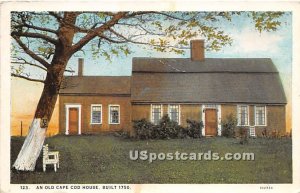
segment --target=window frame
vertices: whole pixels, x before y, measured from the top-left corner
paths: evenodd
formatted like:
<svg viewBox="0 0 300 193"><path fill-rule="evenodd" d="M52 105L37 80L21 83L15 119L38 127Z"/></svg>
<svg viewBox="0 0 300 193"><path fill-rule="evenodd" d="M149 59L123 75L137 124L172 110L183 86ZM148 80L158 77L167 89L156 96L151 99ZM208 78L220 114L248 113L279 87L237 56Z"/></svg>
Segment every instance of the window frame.
<svg viewBox="0 0 300 193"><path fill-rule="evenodd" d="M241 105L237 105L237 113L238 121L237 126L249 126L250 122L249 117L249 105L247 105L239 104ZM247 124L243 125L241 125L241 119L239 115L239 111L240 107L243 107L241 106L246 106L247 108L247 116L248 114L247 119Z"/></svg>
<svg viewBox="0 0 300 193"><path fill-rule="evenodd" d="M109 114L108 119L108 123L111 125L116 125L120 124L121 111L120 106L121 105L115 104L109 104L108 107L108 112ZM118 123L112 123L111 120L111 107L115 107L114 106L118 107Z"/></svg>
<svg viewBox="0 0 300 193"><path fill-rule="evenodd" d="M179 104L168 104L168 115L170 119L171 120L172 120L170 114L170 110L172 109L169 107L175 105L178 106L178 125L182 124L181 123L181 105Z"/></svg>
<svg viewBox="0 0 300 193"><path fill-rule="evenodd" d="M103 115L103 111L102 104L91 104L91 108L90 113L91 113L90 120L90 124L93 125L97 125L102 124ZM100 122L101 123L93 123L93 107L99 107L99 105L101 109L100 113L101 111Z"/></svg>
<svg viewBox="0 0 300 193"><path fill-rule="evenodd" d="M266 105L255 105L254 108L254 112L255 126L267 126L267 110ZM256 113L257 106L258 107L264 107L264 117L265 123L263 124L257 124Z"/></svg>
<svg viewBox="0 0 300 193"><path fill-rule="evenodd" d="M153 106L160 106L161 110L160 108L160 120L163 116L163 105L161 104L151 104L150 115L150 119L153 124L155 124L154 121L153 110Z"/></svg>

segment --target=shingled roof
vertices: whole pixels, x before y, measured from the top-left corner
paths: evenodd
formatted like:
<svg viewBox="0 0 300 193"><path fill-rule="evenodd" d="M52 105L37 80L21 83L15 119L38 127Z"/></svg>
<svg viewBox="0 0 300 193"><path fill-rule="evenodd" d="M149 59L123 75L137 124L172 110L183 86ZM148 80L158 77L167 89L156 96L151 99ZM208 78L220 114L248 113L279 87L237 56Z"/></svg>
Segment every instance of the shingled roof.
<svg viewBox="0 0 300 193"><path fill-rule="evenodd" d="M64 79L62 89L60 89L60 94L63 95L130 95L130 77L128 76L65 76Z"/></svg>
<svg viewBox="0 0 300 193"><path fill-rule="evenodd" d="M131 96L132 102L182 103L241 103L264 104L286 104L286 99L279 74L271 59L261 58L239 58L229 59L207 58L203 61L192 61L191 59L177 58L133 58L133 71L131 85Z"/></svg>

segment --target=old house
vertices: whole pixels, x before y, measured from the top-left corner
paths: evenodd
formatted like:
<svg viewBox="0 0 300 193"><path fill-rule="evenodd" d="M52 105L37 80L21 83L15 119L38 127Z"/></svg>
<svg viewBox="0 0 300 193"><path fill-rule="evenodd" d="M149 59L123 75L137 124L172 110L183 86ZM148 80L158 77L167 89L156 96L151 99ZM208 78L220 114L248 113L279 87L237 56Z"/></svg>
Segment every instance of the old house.
<svg viewBox="0 0 300 193"><path fill-rule="evenodd" d="M130 77L96 76L83 76L83 60L79 59L78 67L79 65L78 76L66 76L63 87L60 92L59 101L59 129L60 133L64 133L67 135L81 134L85 133L86 134L109 131L114 131L122 129L128 130L131 126L131 118Z"/></svg>
<svg viewBox="0 0 300 193"><path fill-rule="evenodd" d="M204 49L204 41L194 39L191 43L191 58L132 58L132 77L109 77L101 76L95 77L82 75L82 60L79 60L79 76L65 77L66 87L61 90L59 103L60 107L60 132L67 134L95 133L105 131L123 130L131 131L132 120L145 118L156 124L164 114L168 114L171 119L184 126L186 125L186 118L204 122L203 135L208 136L221 135L221 122L231 113L237 118L239 126L247 127L253 136L261 134L262 129L266 128L271 131L275 130L285 132L285 113L286 99L279 74L271 59L265 58L205 58Z"/></svg>

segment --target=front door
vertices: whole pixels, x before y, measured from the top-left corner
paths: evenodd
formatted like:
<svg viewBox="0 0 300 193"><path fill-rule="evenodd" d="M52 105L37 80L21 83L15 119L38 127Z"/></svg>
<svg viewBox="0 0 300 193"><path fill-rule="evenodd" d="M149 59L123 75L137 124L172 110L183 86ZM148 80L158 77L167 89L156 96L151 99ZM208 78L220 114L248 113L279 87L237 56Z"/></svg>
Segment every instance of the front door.
<svg viewBox="0 0 300 193"><path fill-rule="evenodd" d="M208 136L216 136L217 134L217 110L215 109L206 109L205 112L205 135Z"/></svg>
<svg viewBox="0 0 300 193"><path fill-rule="evenodd" d="M78 134L78 117L79 119L78 112L78 108L69 108L69 134L71 135Z"/></svg>

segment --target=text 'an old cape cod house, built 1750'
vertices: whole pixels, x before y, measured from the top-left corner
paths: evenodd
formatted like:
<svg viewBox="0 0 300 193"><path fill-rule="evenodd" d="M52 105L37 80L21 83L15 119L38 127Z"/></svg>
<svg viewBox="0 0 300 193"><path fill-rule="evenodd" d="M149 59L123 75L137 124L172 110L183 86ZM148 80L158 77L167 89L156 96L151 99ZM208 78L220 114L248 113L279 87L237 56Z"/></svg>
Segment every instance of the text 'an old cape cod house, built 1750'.
<svg viewBox="0 0 300 193"><path fill-rule="evenodd" d="M239 125L250 129L251 135L260 135L263 128L285 132L286 127L285 114L286 99L279 74L271 59L263 58L204 58L204 41L194 39L191 43L191 58L132 58L132 76L115 77L111 76L83 76L83 60L79 58L79 65L78 76L65 76L65 83L66 87L60 90L59 107L60 132L69 135L95 133L120 130L132 131L132 121L144 118L156 124L165 113L172 119L185 127L187 119L203 121L204 127L201 134L212 136L221 135L221 123L229 114L233 114L237 119Z"/></svg>

